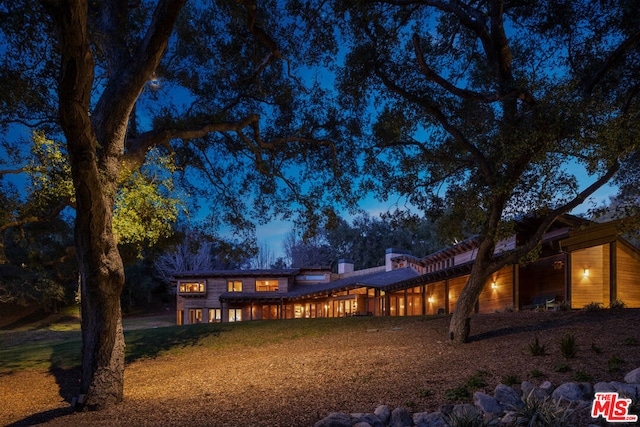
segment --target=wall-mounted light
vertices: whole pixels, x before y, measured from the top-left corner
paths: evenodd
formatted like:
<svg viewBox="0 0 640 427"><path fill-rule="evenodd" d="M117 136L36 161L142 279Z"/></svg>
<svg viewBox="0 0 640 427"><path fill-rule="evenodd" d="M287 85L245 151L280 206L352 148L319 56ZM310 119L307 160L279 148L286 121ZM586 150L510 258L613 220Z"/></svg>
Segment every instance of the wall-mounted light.
<svg viewBox="0 0 640 427"><path fill-rule="evenodd" d="M493 289L497 289L498 287L497 283L494 281L493 283L492 281L491 288Z"/></svg>
<svg viewBox="0 0 640 427"><path fill-rule="evenodd" d="M428 297L428 301L429 303L433 303L434 301L433 297Z"/></svg>
<svg viewBox="0 0 640 427"><path fill-rule="evenodd" d="M589 268L585 268L583 273L583 277L587 278L587 276L588 278L590 273Z"/></svg>

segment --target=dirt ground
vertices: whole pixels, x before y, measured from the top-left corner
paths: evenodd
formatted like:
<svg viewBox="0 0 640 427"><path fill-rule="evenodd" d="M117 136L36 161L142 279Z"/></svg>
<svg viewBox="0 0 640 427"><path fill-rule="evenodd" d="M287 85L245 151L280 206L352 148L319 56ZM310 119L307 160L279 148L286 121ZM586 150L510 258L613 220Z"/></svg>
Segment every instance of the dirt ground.
<svg viewBox="0 0 640 427"><path fill-rule="evenodd" d="M525 381L536 371L534 383L550 380L555 386L569 381L578 373L591 376L591 382L621 380L625 373L640 366L640 309L612 312L536 312L502 313L475 316L472 321L472 341L457 347L446 343L448 318L410 318L398 323L391 317L374 330L354 321L353 328L317 335L309 334L292 339L251 346L228 343L222 346L202 345L186 348L179 354L135 361L126 367L125 401L116 407L99 412L72 413L69 406L79 372L47 372L25 371L0 376L0 425L30 425L41 423L52 426L310 426L332 412L372 412L380 404L406 407L413 412L436 411L444 404L446 391L461 385L479 371L486 371L484 391L491 393L497 384L509 377ZM564 359L559 348L559 339L569 333L575 336L578 347L576 358ZM549 352L546 356L533 356L528 347L537 335ZM563 364L570 366L570 372L555 372L554 367ZM610 363L618 358L619 370Z"/></svg>

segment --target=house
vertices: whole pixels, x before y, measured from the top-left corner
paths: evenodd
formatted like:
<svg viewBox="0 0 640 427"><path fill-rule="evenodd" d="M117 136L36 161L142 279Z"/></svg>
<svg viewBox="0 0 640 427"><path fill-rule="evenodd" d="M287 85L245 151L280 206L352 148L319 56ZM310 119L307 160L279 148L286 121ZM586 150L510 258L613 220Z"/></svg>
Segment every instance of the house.
<svg viewBox="0 0 640 427"><path fill-rule="evenodd" d="M472 238L421 258L414 257L409 252L387 248L384 266L354 271L354 263L345 259L338 261L338 273L332 273L330 268L298 268L275 270L223 270L183 272L175 275L177 286L177 324L184 324L279 319L358 316L409 316L451 313L470 273L478 243ZM544 236L541 251L536 260L525 265L509 265L496 272L487 282L476 307L476 312L483 313L507 309L549 308L562 304L578 309L595 302L608 306L612 301L621 300L629 307L640 308L640 251L619 235L619 221L598 224L572 216L564 216L555 222ZM514 249L537 224L536 217L519 221L513 236L497 243L495 255Z"/></svg>

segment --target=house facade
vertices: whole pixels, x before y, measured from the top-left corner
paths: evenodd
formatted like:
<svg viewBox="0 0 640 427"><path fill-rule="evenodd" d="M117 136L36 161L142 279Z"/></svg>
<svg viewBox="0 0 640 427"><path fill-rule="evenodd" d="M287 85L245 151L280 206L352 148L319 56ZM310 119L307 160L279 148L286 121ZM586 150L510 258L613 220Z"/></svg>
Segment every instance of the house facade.
<svg viewBox="0 0 640 427"><path fill-rule="evenodd" d="M386 249L385 265L355 272L351 260L339 260L337 273L332 273L330 268L298 268L275 270L222 270L185 272L175 275L177 286L177 324L185 324L281 319L359 316L413 316L451 313L462 290L468 279L477 249L477 241L470 239L419 259L404 250ZM566 215L557 221L544 236L541 251L536 261L523 265L508 265L492 275L481 294L476 309L479 314L508 309L522 310L541 306L549 308L563 303L577 310L591 303L600 303L607 307L614 300L623 301L629 308L640 308L640 251L620 236L617 222L598 224ZM529 219L518 224L513 236L500 242L496 247L496 255L513 250L536 225L536 219Z"/></svg>

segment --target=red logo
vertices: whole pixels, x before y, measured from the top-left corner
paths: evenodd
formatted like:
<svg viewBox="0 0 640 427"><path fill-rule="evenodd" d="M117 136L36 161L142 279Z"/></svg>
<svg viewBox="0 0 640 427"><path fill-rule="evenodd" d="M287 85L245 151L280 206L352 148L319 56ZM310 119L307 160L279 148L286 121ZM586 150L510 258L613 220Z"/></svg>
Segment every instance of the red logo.
<svg viewBox="0 0 640 427"><path fill-rule="evenodd" d="M632 403L632 399L620 398L617 392L595 393L595 399L592 406L591 416L594 418L601 416L608 422L638 422L638 415L631 415L628 413L630 404Z"/></svg>

